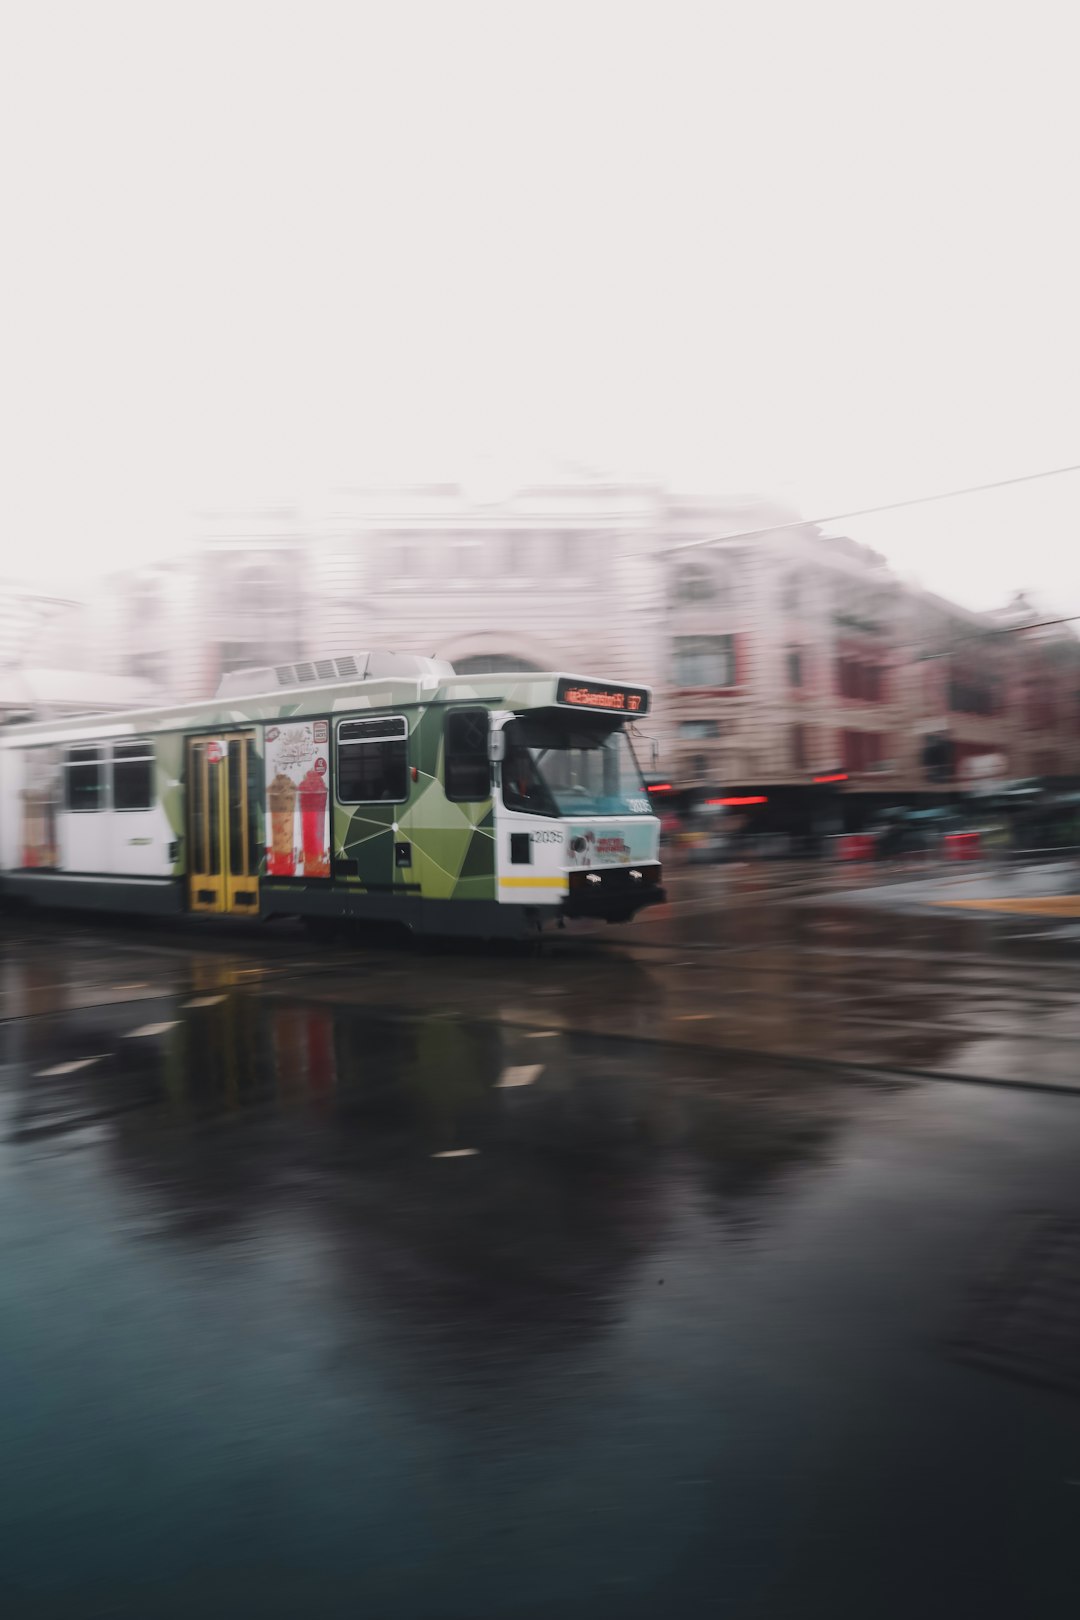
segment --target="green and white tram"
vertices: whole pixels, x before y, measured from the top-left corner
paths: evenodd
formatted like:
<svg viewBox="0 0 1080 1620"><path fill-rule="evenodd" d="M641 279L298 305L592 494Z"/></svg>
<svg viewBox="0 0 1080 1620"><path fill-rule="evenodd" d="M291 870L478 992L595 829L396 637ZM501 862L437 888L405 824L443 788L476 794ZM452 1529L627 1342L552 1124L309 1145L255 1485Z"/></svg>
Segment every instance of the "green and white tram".
<svg viewBox="0 0 1080 1620"><path fill-rule="evenodd" d="M165 709L14 727L0 736L0 885L5 893L44 904L135 912L396 920L421 933L524 937L559 919L585 917L622 921L662 899L659 830L627 731L650 709L648 689L554 673L457 676L448 664L407 654L373 652L228 676L213 700Z"/></svg>

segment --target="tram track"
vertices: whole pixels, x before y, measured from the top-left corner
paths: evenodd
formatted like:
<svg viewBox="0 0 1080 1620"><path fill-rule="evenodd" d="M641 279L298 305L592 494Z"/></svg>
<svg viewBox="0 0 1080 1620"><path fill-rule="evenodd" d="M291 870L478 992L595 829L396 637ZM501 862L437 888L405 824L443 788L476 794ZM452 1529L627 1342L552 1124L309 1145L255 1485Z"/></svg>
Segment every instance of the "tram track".
<svg viewBox="0 0 1080 1620"><path fill-rule="evenodd" d="M1049 976L1058 981L1061 993L1071 995L1076 971L1072 961L1021 960L1012 954L1007 960L996 954L880 946L860 939L842 946L772 939L733 943L705 940L662 941L579 935L562 941L557 935L544 941L540 960L550 967L562 965L609 964L628 957L662 969L692 968L701 971L717 959L738 964L738 973L769 978L796 965L800 973L847 995L853 986L839 984L831 964L850 963L858 966L860 980L880 964L919 965L935 971L932 987L940 993L943 983L937 969L965 970L956 987L971 990L969 972L977 972L990 985L1002 981L1022 984L1025 991L1045 985ZM267 942L249 937L243 940L217 938L212 955L185 942L136 941L139 956L152 955L162 961L196 966L191 990L243 988L232 979L325 978L328 973L349 973L362 963L365 972L391 973L420 956L424 961L485 962L490 955L475 945L466 953L426 954L423 942L406 942L389 950L364 942L352 947L313 946L310 951L283 959L264 956L257 966L251 966L252 955L261 955ZM95 981L59 981L28 986L0 987L0 1007L10 996L94 991ZM132 995L115 999L152 999L156 985L131 985ZM921 982L906 979L902 987L905 996L918 992ZM762 956L779 955L780 961L761 962ZM0 1025L13 1016L0 1011ZM220 951L227 951L234 961L223 960ZM508 961L500 949L500 963Z"/></svg>

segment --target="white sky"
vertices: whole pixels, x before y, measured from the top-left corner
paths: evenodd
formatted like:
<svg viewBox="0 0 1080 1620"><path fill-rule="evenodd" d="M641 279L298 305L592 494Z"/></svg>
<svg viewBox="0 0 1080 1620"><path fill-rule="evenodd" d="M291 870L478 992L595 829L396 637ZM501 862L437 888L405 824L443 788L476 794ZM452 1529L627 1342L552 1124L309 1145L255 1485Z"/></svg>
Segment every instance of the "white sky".
<svg viewBox="0 0 1080 1620"><path fill-rule="evenodd" d="M0 383L0 570L63 579L174 547L188 511L226 498L252 504L395 474L451 476L485 453L523 464L561 458L725 492L756 488L794 496L809 516L1080 461L1076 66L1080 21L1069 4L911 4L538 0L243 4L36 3L7 6L0 24L0 165L2 208ZM1019 585L1080 613L1080 476L848 527L935 588L982 607Z"/></svg>

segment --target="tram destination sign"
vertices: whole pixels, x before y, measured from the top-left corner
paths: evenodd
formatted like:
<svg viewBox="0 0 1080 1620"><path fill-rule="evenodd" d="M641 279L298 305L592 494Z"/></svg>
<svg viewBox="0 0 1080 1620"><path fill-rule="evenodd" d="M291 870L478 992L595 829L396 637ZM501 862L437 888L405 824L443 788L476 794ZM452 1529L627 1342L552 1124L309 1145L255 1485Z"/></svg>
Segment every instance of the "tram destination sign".
<svg viewBox="0 0 1080 1620"><path fill-rule="evenodd" d="M557 684L556 703L570 707L630 715L645 715L649 708L649 691L643 688L618 686L608 684L562 677Z"/></svg>

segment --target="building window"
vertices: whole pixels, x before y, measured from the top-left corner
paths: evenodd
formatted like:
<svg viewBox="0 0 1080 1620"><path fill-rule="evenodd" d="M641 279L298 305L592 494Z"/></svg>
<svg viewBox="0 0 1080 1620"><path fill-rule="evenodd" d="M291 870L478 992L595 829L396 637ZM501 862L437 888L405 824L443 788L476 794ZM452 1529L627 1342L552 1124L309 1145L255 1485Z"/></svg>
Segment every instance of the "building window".
<svg viewBox="0 0 1080 1620"><path fill-rule="evenodd" d="M720 735L720 723L714 719L695 719L680 722L679 729L680 738L684 740L692 740L716 738Z"/></svg>
<svg viewBox="0 0 1080 1620"><path fill-rule="evenodd" d="M477 803L490 797L490 767L488 751L489 717L486 708L450 710L445 719L445 792L448 799L457 802Z"/></svg>
<svg viewBox="0 0 1080 1620"><path fill-rule="evenodd" d="M161 651L131 654L127 660L127 671L130 676L155 684L163 684L165 673L165 656Z"/></svg>
<svg viewBox="0 0 1080 1620"><path fill-rule="evenodd" d="M506 573L508 577L524 577L530 573L530 555L531 537L527 532L508 533L505 538L504 551Z"/></svg>
<svg viewBox="0 0 1080 1620"><path fill-rule="evenodd" d="M852 656L842 655L837 659L836 670L837 689L842 697L863 701L879 702L883 700L884 688L883 672L880 666Z"/></svg>
<svg viewBox="0 0 1080 1620"><path fill-rule="evenodd" d="M716 688L728 688L735 684L734 636L730 635L678 637L674 638L674 668L675 686L683 688L701 687Z"/></svg>
<svg viewBox="0 0 1080 1620"><path fill-rule="evenodd" d="M140 811L151 809L155 801L153 778L154 758L153 744L148 739L113 744L112 753L112 805L115 810Z"/></svg>
<svg viewBox="0 0 1080 1620"><path fill-rule="evenodd" d="M790 727L790 752L792 767L796 770L806 770L806 745L805 730L802 724L796 723Z"/></svg>
<svg viewBox="0 0 1080 1620"><path fill-rule="evenodd" d="M415 543L417 537L408 533L401 533L383 537L381 556L382 572L385 579L394 581L411 580L422 572L423 558L423 548Z"/></svg>
<svg viewBox="0 0 1080 1620"><path fill-rule="evenodd" d="M794 688L801 688L803 684L803 665L801 648L789 648L786 655L788 685Z"/></svg>
<svg viewBox="0 0 1080 1620"><path fill-rule="evenodd" d="M800 579L798 573L791 573L784 581L781 594L781 606L785 612L797 612L800 606L801 588Z"/></svg>
<svg viewBox="0 0 1080 1620"><path fill-rule="evenodd" d="M242 595L244 609L249 618L256 619L267 615L286 605L287 599L285 592L279 587L278 576L271 564L257 562L240 568L236 573L234 585L238 595Z"/></svg>
<svg viewBox="0 0 1080 1620"><path fill-rule="evenodd" d="M844 730L842 736L844 770L856 774L884 766L889 762L889 737L885 734L852 730Z"/></svg>
<svg viewBox="0 0 1080 1620"><path fill-rule="evenodd" d="M925 736L922 744L921 759L925 780L932 782L947 782L953 779L957 758L956 744L948 733L932 733Z"/></svg>
<svg viewBox="0 0 1080 1620"><path fill-rule="evenodd" d="M712 601L716 595L716 585L711 573L707 568L699 564L689 564L683 566L676 575L674 589L675 600L684 603L698 603Z"/></svg>
<svg viewBox="0 0 1080 1620"><path fill-rule="evenodd" d="M132 616L137 625L143 625L159 615L162 603L160 580L156 576L137 578L133 584L129 600Z"/></svg>
<svg viewBox="0 0 1080 1620"><path fill-rule="evenodd" d="M348 804L402 802L408 797L407 772L408 722L402 717L340 721L337 734L337 795L340 802Z"/></svg>
<svg viewBox="0 0 1080 1620"><path fill-rule="evenodd" d="M477 541L464 541L456 544L454 548L454 560L457 576L462 579L476 577L483 572L484 561L481 543Z"/></svg>
<svg viewBox="0 0 1080 1620"><path fill-rule="evenodd" d="M962 670L951 670L948 681L948 702L951 712L983 716L989 716L997 713L1000 699L999 684L996 678L981 674L966 672Z"/></svg>
<svg viewBox="0 0 1080 1620"><path fill-rule="evenodd" d="M65 753L64 768L65 786L64 805L67 810L81 813L104 810L104 775L102 763L102 750L96 746L70 747Z"/></svg>
<svg viewBox="0 0 1080 1620"><path fill-rule="evenodd" d="M1029 727L1042 730L1051 729L1057 722L1057 709L1056 696L1050 688L1042 683L1029 682L1027 689L1027 722Z"/></svg>

